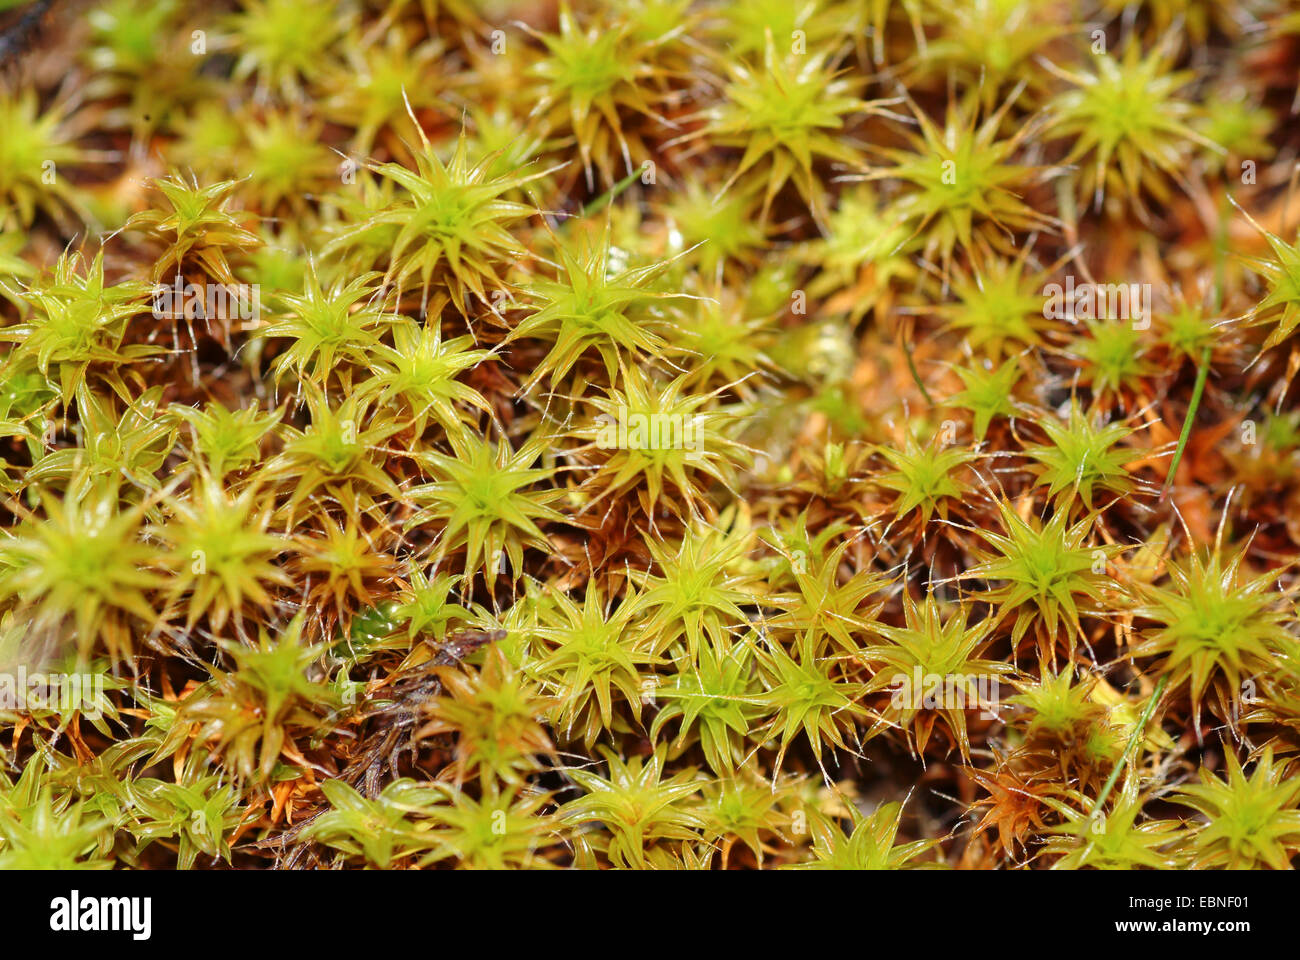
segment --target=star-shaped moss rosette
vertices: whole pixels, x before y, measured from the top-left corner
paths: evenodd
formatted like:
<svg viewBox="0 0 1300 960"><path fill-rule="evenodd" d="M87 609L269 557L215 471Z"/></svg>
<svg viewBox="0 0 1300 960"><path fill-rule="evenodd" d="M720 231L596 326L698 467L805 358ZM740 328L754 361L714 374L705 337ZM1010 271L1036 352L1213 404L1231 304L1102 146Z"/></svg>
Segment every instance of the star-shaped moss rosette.
<svg viewBox="0 0 1300 960"><path fill-rule="evenodd" d="M1171 30L1156 47L1144 51L1141 42L1131 38L1120 53L1094 55L1087 70L1067 70L1043 60L1043 65L1072 86L1055 97L1047 107L1051 121L1048 136L1072 139L1065 163L1078 163L1078 189L1080 197L1098 207L1108 190L1141 209L1145 193L1163 202L1168 196L1168 179L1181 180L1186 155L1193 144L1212 151L1223 149L1189 125L1199 114L1194 100L1183 93L1195 76L1189 71L1173 70L1179 35Z"/></svg>
<svg viewBox="0 0 1300 960"><path fill-rule="evenodd" d="M890 704L881 711L879 727L901 726L918 753L924 753L938 719L942 717L949 740L956 745L964 760L969 758L970 740L967 728L967 712L987 713L997 708L999 676L1012 672L1010 665L981 656L990 641L994 624L991 620L968 624L968 608L960 606L945 613L932 593L919 603L909 594L904 594L905 627L878 626L886 642L866 647L861 656L874 666L875 674L867 689L890 691Z"/></svg>
<svg viewBox="0 0 1300 960"><path fill-rule="evenodd" d="M467 139L463 131L450 161L444 163L417 122L422 150L415 155L415 171L397 163L369 163L367 168L401 188L398 198L329 242L325 252L347 251L353 244L364 244L378 232L389 238L384 281L402 291L409 289L408 281L418 278L422 292L421 311L427 306L431 288L447 291L453 305L464 314L470 310L468 298L471 293L482 303L495 303L491 293L507 288L504 277L514 263L527 257L527 251L507 228L535 212L530 207L503 197L532 180L545 176L545 171L490 177L491 156L471 162Z"/></svg>
<svg viewBox="0 0 1300 960"><path fill-rule="evenodd" d="M1300 323L1300 245L1290 243L1259 225L1247 212L1245 217L1264 236L1269 248L1269 255L1247 258L1246 264L1264 279L1268 289L1266 294L1252 310L1249 318L1255 325L1272 327L1261 349L1268 349L1287 340Z"/></svg>
<svg viewBox="0 0 1300 960"><path fill-rule="evenodd" d="M851 116L889 113L884 101L865 101L856 95L862 83L835 68L830 53L823 49L804 56L784 54L769 35L761 64L754 65L741 60L724 60L722 66L727 76L723 101L703 114L701 130L684 135L684 139L705 138L711 143L744 151L720 192L725 192L744 181L763 186L760 219L766 219L777 194L790 181L817 220L825 224L829 210L825 188L814 164L838 164L844 172L865 170L864 155L844 137Z"/></svg>
<svg viewBox="0 0 1300 960"><path fill-rule="evenodd" d="M1225 779L1203 769L1199 772L1200 782L1185 786L1175 797L1176 801L1195 810L1206 819L1192 837L1191 845L1198 867L1221 866L1231 869L1255 868L1264 865L1272 869L1288 869L1300 838L1300 785L1284 776L1284 764L1275 762L1272 748L1264 748L1248 777L1234 752L1226 751L1227 769Z"/></svg>
<svg viewBox="0 0 1300 960"><path fill-rule="evenodd" d="M873 168L868 177L902 182L904 190L894 212L912 226L910 237L924 236L923 255L941 262L945 278L955 251L1015 254L1014 238L1021 233L1057 230L1059 221L1032 206L1025 197L1032 188L1060 174L1059 168L1013 162L1029 138L1038 134L1039 120L1022 124L1008 137L1001 136L1008 114L1022 92L1018 86L1001 105L981 119L978 104L951 100L941 127L913 103L908 103L920 133L906 133L911 149L883 148L878 149L892 165Z"/></svg>
<svg viewBox="0 0 1300 960"><path fill-rule="evenodd" d="M1047 495L1056 499L1058 506L1068 506L1076 499L1083 509L1090 511L1094 509L1094 494L1098 492L1121 496L1133 490L1135 484L1125 465L1141 457L1139 450L1121 445L1134 431L1120 423L1101 424L1082 410L1076 400L1072 400L1068 419L1064 422L1051 418L1042 418L1037 422L1047 436L1047 442L1027 449L1024 453L1035 461L1032 467L1040 483L1048 485Z"/></svg>
<svg viewBox="0 0 1300 960"><path fill-rule="evenodd" d="M1055 663L1057 642L1062 640L1072 655L1080 639L1087 641L1080 622L1090 603L1096 611L1104 602L1104 593L1112 582L1107 571L1110 558L1119 551L1115 545L1099 544L1092 538L1094 519L1091 515L1070 523L1066 511L1055 511L1049 519L1023 518L1006 502L997 501L1003 533L980 528L974 532L986 545L973 551L977 562L957 578L962 581L979 581L995 585L974 595L992 606L996 616L1012 620L1012 642L1017 644L1032 629L1036 632L1041 659Z"/></svg>
<svg viewBox="0 0 1300 960"><path fill-rule="evenodd" d="M522 571L525 545L547 550L548 542L537 522L562 521L565 517L552 507L560 492L540 485L554 473L554 468L533 467L548 442L544 437L534 437L516 448L503 439L494 444L473 436L460 439L453 435L454 456L437 453L424 454L420 459L435 479L411 488L406 495L420 507L406 522L407 530L436 523L437 543L436 556L440 559L461 546L465 550L463 573L470 577L481 570L490 587L500 573L511 572L516 578Z"/></svg>
<svg viewBox="0 0 1300 960"><path fill-rule="evenodd" d="M1145 588L1135 613L1154 624L1130 650L1133 657L1162 656L1163 672L1171 677L1171 684L1187 683L1196 723L1208 693L1214 691L1214 702L1221 717L1239 713L1243 679L1267 670L1274 657L1296 642L1284 625L1287 621L1286 601L1274 588L1281 571L1267 571L1252 576L1241 553L1225 556L1217 549L1196 552L1168 563L1169 583Z"/></svg>
<svg viewBox="0 0 1300 960"><path fill-rule="evenodd" d="M665 49L681 42L680 29L642 30L634 20L620 17L610 22L589 21L581 25L567 2L561 2L558 34L527 30L544 48L545 54L530 65L532 111L530 115L550 139L566 138L576 144L589 189L594 189L593 170L598 170L605 185L613 187L621 172L631 174L655 158L641 128L648 123L669 131L669 121L661 114L675 72L663 62Z"/></svg>
<svg viewBox="0 0 1300 960"><path fill-rule="evenodd" d="M600 356L608 380L614 381L620 364L652 356L663 356L668 346L662 328L671 322L671 310L687 295L661 289L659 282L671 266L671 261L611 270L612 247L607 229L604 239L587 242L585 248L577 242L557 237L557 251L563 273L552 279L540 276L522 291L531 307L508 335L507 344L525 337L551 343L545 356L534 365L522 388L528 391L544 381L561 382L589 350Z"/></svg>
<svg viewBox="0 0 1300 960"><path fill-rule="evenodd" d="M68 177L71 168L81 164L101 162L107 158L104 152L79 147L70 124L70 106L65 103L41 111L34 90L15 91L3 88L0 92L0 123L6 131L0 155L0 227L6 230L30 227L39 209L55 217L66 217L70 210L85 220L89 215L83 197Z"/></svg>

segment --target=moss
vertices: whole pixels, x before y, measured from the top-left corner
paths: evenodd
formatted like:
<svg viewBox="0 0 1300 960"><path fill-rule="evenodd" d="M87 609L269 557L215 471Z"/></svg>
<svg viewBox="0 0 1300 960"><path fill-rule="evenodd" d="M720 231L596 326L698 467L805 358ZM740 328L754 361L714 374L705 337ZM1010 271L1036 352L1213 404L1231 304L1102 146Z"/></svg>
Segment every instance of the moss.
<svg viewBox="0 0 1300 960"><path fill-rule="evenodd" d="M81 52L32 24L75 17L72 4L0 3L0 53L23 52L0 91L0 867L819 868L1287 868L1300 851L1300 647L1294 624L1300 536L1294 353L1300 316L1300 256L1286 198L1290 85L1259 65L1286 60L1293 15L1247 30L1260 4L654 0L594 3L247 0L206 6L114 0L92 13ZM1141 298L1060 301L1098 291L1094 277Z"/></svg>

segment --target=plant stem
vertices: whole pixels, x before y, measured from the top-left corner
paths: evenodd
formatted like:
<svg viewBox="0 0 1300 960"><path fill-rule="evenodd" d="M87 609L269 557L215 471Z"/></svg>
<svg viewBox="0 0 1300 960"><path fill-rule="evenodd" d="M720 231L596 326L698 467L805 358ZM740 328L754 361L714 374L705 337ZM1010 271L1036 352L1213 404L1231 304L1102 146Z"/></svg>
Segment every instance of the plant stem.
<svg viewBox="0 0 1300 960"><path fill-rule="evenodd" d="M933 406L934 402L923 381L915 364L914 358L908 342L909 338L907 334L910 330L904 331L900 341L900 345L904 353L911 375L928 405Z"/></svg>
<svg viewBox="0 0 1300 960"><path fill-rule="evenodd" d="M586 217L598 212L624 192L634 182L642 175L644 168L639 168L615 184L610 190L588 202L582 209L582 216Z"/></svg>
<svg viewBox="0 0 1300 960"><path fill-rule="evenodd" d="M1161 494L1162 498L1167 494L1173 483L1176 472L1187 444L1208 375L1211 348L1208 344L1202 349L1202 354L1197 366L1197 375L1189 407L1185 417L1180 436Z"/></svg>
<svg viewBox="0 0 1300 960"><path fill-rule="evenodd" d="M1160 699L1168 679L1168 674L1160 678L1138 723L1120 759L1116 764L1098 796L1088 820L1090 824L1102 810L1105 801L1114 787L1121 770L1126 764L1138 744L1145 734L1146 727Z"/></svg>

